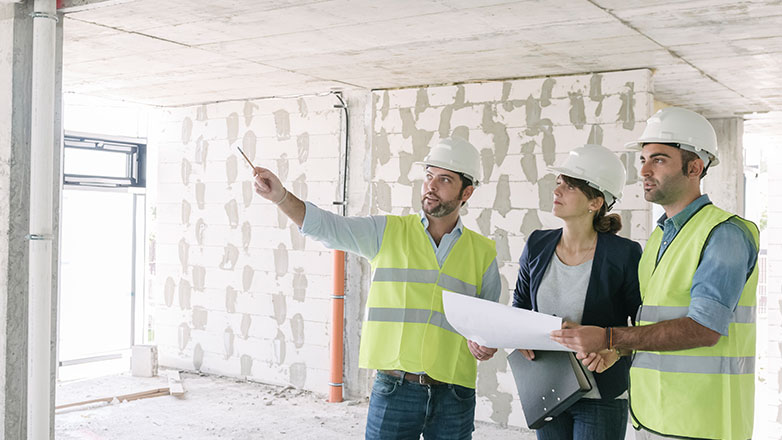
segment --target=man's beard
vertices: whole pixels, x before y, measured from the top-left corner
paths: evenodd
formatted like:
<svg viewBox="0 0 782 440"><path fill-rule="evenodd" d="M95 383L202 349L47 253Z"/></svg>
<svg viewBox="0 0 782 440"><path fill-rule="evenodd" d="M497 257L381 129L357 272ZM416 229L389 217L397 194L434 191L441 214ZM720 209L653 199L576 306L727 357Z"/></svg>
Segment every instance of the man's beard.
<svg viewBox="0 0 782 440"><path fill-rule="evenodd" d="M448 201L440 201L438 205L428 211L424 204L423 198L432 194L425 194L422 199L422 208L426 214L430 215L433 217L438 218L446 216L450 214L455 210L459 208L461 204L461 200L457 199L452 200Z"/></svg>

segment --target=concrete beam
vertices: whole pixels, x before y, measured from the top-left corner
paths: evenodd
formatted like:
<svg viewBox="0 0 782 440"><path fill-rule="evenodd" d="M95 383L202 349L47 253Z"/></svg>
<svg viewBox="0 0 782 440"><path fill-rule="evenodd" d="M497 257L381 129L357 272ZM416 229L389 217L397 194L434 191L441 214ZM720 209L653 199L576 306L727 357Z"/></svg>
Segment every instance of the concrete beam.
<svg viewBox="0 0 782 440"><path fill-rule="evenodd" d="M91 10L103 7L133 2L134 0L60 0L59 5L58 12L67 13Z"/></svg>

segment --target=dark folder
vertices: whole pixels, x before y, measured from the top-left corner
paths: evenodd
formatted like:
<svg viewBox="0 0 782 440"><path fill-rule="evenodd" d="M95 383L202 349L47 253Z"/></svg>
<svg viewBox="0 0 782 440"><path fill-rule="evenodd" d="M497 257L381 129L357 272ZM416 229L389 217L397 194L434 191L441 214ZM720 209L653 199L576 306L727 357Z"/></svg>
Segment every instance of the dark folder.
<svg viewBox="0 0 782 440"><path fill-rule="evenodd" d="M592 389L585 368L572 352L558 351L535 351L535 359L530 361L525 358L520 351L514 350L507 358L513 374L528 427L532 429L538 429L564 411Z"/></svg>

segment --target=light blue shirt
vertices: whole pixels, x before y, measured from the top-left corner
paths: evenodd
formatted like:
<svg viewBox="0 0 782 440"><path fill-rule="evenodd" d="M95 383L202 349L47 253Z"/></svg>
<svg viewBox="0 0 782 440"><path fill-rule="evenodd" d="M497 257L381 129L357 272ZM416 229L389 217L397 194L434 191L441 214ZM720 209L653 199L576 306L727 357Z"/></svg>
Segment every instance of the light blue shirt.
<svg viewBox="0 0 782 440"><path fill-rule="evenodd" d="M380 250L386 225L386 216L344 217L319 208L310 202L305 202L306 212L300 231L304 235L321 242L328 248L342 250L353 253L369 259L374 258ZM420 210L421 223L434 250L439 266L442 267L452 248L462 234L463 224L460 217L454 229L443 236L438 247L428 229L429 222L424 213ZM498 302L501 290L501 283L498 270L496 258L482 275L481 298Z"/></svg>
<svg viewBox="0 0 782 440"><path fill-rule="evenodd" d="M702 325L723 335L727 336L732 316L738 304L744 286L755 266L758 252L752 234L740 220L734 218L715 227L704 249L701 261L694 275L691 290L691 300L687 316ZM658 226L664 231L657 259L658 263L667 248L687 221L701 208L711 202L708 196L704 194L692 202L680 212L670 219L664 214L657 220Z"/></svg>

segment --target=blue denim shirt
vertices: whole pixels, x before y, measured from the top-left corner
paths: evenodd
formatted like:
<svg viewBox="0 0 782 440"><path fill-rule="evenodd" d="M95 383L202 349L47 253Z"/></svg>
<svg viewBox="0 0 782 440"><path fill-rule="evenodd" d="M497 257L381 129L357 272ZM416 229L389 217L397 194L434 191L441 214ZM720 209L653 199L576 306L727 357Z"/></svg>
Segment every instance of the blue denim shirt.
<svg viewBox="0 0 782 440"><path fill-rule="evenodd" d="M751 233L742 222L736 219L732 219L715 228L704 250L702 259L694 275L691 290L691 301L687 316L704 326L723 335L727 335L730 321L740 298L742 290L756 263L758 251ZM704 205L711 203L709 197L704 194L692 202L680 212L670 219L664 214L658 219L657 224L664 231L657 259L659 261L665 250L687 221Z"/></svg>
<svg viewBox="0 0 782 440"><path fill-rule="evenodd" d="M306 210L301 229L302 234L313 238L321 242L328 248L342 250L354 253L369 259L374 258L380 250L386 225L386 216L344 217L319 208L310 202L305 202ZM428 230L429 222L424 213L420 211L422 225L435 252L439 266L442 267L453 246L462 235L463 225L460 217L453 230L443 236L438 247ZM496 258L482 276L481 297L495 302L499 300L501 289L501 284Z"/></svg>

